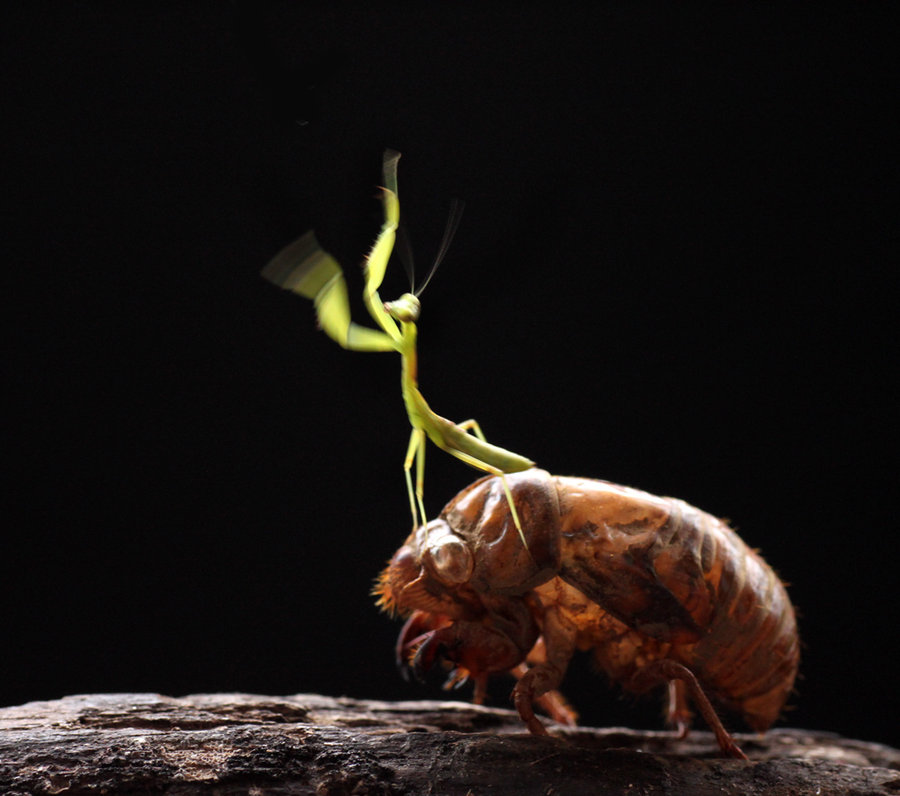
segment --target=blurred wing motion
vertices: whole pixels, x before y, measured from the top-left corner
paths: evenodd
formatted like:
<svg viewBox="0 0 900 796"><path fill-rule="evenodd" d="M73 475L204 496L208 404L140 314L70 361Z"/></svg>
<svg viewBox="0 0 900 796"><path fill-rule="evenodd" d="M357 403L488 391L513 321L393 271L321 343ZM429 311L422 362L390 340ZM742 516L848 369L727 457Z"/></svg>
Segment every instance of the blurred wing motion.
<svg viewBox="0 0 900 796"><path fill-rule="evenodd" d="M395 349L394 341L387 334L352 322L350 318L350 309L346 282L341 268L335 259L320 246L312 230L284 248L266 265L261 274L264 278L281 288L291 291L313 301L320 326L329 336L344 348L363 351L382 351Z"/></svg>

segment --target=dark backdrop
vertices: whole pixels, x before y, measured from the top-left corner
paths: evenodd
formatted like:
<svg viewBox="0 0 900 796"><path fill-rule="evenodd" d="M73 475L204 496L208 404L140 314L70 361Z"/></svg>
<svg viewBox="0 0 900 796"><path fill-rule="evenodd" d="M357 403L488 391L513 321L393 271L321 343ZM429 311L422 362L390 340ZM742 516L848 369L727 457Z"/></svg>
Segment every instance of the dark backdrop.
<svg viewBox="0 0 900 796"><path fill-rule="evenodd" d="M681 498L733 522L791 584L806 647L791 723L896 743L896 477L889 380L896 367L889 274L895 270L896 220L887 195L896 178L896 136L885 120L895 102L892 27L877 3L787 11L769 6L611 4L377 4L354 10L331 3L34 3L3 12L7 310L7 484L12 487L2 553L2 705L92 691L323 693L380 698L416 698L441 692L404 683L392 668L397 623L378 613L369 595L372 580L409 529L401 464L409 431L398 390L398 357L343 352L316 329L310 305L261 281L258 269L285 243L311 226L346 266L357 312L358 264L381 222L375 194L383 147L399 148L401 208L422 268L437 246L451 197L468 202L457 240L425 296L420 331L421 387L437 411L457 420L477 416L492 441L529 455L553 473L600 477ZM565 689L588 722L656 726L658 706L617 696L578 658ZM431 513L478 475L431 448L425 496ZM393 297L407 287L397 264L382 293ZM494 697L503 705L510 683L500 682Z"/></svg>

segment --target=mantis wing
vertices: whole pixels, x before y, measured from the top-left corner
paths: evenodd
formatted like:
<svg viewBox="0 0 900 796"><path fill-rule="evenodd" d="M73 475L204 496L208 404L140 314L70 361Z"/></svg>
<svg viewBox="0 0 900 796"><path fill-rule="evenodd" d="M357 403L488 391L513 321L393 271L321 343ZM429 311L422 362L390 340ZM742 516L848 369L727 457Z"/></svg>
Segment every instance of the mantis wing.
<svg viewBox="0 0 900 796"><path fill-rule="evenodd" d="M395 350L395 345L390 336L379 331L358 325L350 320L350 310L346 283L342 270L336 260L321 248L313 232L309 232L283 249L266 265L260 274L267 280L284 289L290 290L314 302L318 320L323 330L342 347L362 351L376 351Z"/></svg>

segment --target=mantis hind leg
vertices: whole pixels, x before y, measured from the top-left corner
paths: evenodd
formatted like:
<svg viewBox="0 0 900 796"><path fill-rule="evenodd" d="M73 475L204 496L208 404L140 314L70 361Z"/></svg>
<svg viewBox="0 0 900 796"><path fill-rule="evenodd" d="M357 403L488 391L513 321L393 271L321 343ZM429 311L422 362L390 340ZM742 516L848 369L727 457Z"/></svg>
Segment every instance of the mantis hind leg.
<svg viewBox="0 0 900 796"><path fill-rule="evenodd" d="M475 459L475 467L500 477L502 484L515 526L526 550L528 550L528 546L524 536L522 527L504 472L497 468ZM486 438L482 431L478 422L474 419L468 419L456 425L461 430L467 431L471 430L476 437L483 442L487 442Z"/></svg>
<svg viewBox="0 0 900 796"><path fill-rule="evenodd" d="M423 430L414 428L411 434L404 465L404 473L408 491L411 512L413 520L413 531L419 526L419 516L422 525L426 525L426 517L423 500L424 488L424 473L426 438ZM411 475L411 469L414 459L416 463L416 483L414 491Z"/></svg>

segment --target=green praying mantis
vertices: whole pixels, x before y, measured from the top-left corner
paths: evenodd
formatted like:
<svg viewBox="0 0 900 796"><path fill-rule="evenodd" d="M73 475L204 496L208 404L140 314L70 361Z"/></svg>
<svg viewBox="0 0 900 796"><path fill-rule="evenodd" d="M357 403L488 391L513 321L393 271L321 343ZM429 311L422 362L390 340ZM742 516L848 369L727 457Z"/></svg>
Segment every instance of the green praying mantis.
<svg viewBox="0 0 900 796"><path fill-rule="evenodd" d="M427 522L423 499L426 437L436 445L474 468L501 477L513 519L524 545L525 540L520 521L504 474L522 471L534 467L534 461L488 442L475 419L455 423L435 413L429 406L418 387L417 321L421 312L418 294L406 293L394 302L382 302L378 294L392 252L399 223L399 205L397 183L398 152L389 150L384 153L382 201L384 208L384 222L363 266L365 284L363 294L365 306L380 330L360 325L352 321L345 278L339 263L321 247L311 230L282 250L263 269L262 276L274 284L313 301L319 323L324 332L344 348L357 351L397 351L402 358L401 389L412 430L403 466L414 527ZM414 462L416 466L415 490L410 472Z"/></svg>

